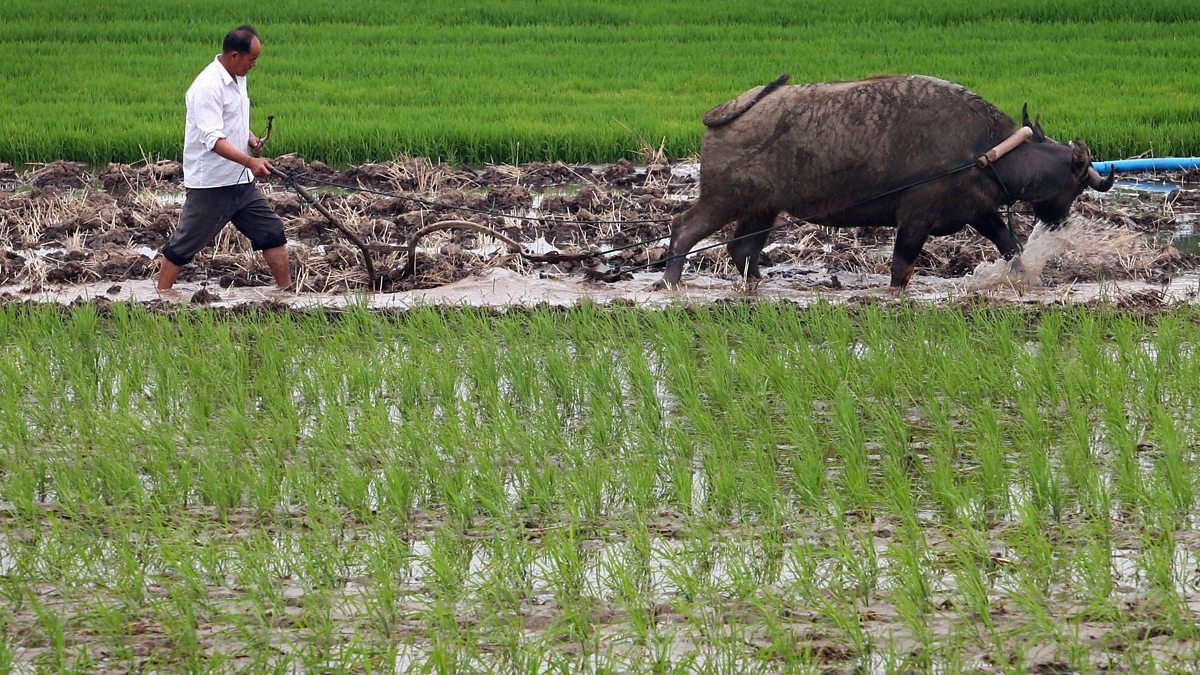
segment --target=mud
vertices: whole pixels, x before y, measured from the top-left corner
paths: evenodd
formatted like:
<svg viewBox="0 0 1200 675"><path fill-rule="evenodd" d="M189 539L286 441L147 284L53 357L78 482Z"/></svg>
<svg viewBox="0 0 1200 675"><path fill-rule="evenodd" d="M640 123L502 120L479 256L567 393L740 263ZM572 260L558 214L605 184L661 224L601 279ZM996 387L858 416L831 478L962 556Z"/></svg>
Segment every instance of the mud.
<svg viewBox="0 0 1200 675"><path fill-rule="evenodd" d="M84 165L63 161L57 161L46 165L35 171L27 177L28 184L36 190L59 189L76 189L84 187L90 180L84 172Z"/></svg>
<svg viewBox="0 0 1200 675"><path fill-rule="evenodd" d="M686 210L698 193L695 165L650 155L645 166L623 161L603 167L557 163L472 168L411 158L339 169L288 154L273 161L318 194L323 205L371 247L381 282L371 302L380 306L449 301L477 304L628 300L651 303L744 296L841 299L895 296L887 287L893 230L834 229L780 220L763 257L764 280L754 288L742 282L717 239L702 242L690 260L684 288L670 293L650 293L644 289L659 275L653 264L665 257L670 218ZM92 168L62 161L18 170L0 165L0 294L8 298L48 300L114 296L106 290L120 284L120 297L145 298L146 283L157 275L158 253L176 226L182 202L182 170L176 161ZM1097 297L1106 293L1157 294L1165 303L1192 300L1182 289L1200 268L1195 224L1200 207L1199 174L1150 177L1108 193L1087 193L1076 203L1072 229L1051 237L1056 243L1034 262L1027 252L1018 276L987 241L970 231L929 240L920 258L909 297L939 300L968 293L1046 302ZM284 220L299 294L286 304L341 304L340 295L366 290L367 280L360 253L280 180L263 182L264 193ZM270 276L245 239L230 226L183 271L179 282L186 302L203 287L216 296L200 296L213 304L251 302L270 290ZM578 263L531 265L492 238L472 231L438 232L419 242L416 277L404 276L406 241L419 228L449 218L480 223L541 253L621 250L602 257L609 268L638 268L632 280L606 287L584 280ZM1036 225L1018 204L1011 221L1020 239L1029 241Z"/></svg>

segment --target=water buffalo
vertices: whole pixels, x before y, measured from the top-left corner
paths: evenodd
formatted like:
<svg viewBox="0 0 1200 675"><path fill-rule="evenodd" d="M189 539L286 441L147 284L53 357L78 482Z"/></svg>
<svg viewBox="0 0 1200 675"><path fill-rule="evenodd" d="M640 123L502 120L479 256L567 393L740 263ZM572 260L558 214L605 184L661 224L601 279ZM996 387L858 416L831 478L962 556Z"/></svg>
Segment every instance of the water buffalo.
<svg viewBox="0 0 1200 675"><path fill-rule="evenodd" d="M733 221L738 224L728 250L738 270L759 279L759 257L779 212L832 227L897 227L891 271L891 286L904 288L911 279L916 259L929 235L954 234L968 224L996 245L1007 259L1018 247L996 209L1019 200L1030 203L1037 218L1052 224L1067 218L1072 203L1085 187L1107 191L1114 177L1101 178L1091 166L1090 150L1081 139L1067 145L1046 137L1039 122L1030 123L1025 109L1022 122L1031 129L1028 139L985 168L973 161L1014 134L1014 120L961 85L925 76L890 76L850 82L786 85L787 75L708 111L703 120L708 128L702 142L700 197L690 209L674 218L668 260L658 288L679 283L686 253L701 240ZM948 175L913 184L949 171Z"/></svg>

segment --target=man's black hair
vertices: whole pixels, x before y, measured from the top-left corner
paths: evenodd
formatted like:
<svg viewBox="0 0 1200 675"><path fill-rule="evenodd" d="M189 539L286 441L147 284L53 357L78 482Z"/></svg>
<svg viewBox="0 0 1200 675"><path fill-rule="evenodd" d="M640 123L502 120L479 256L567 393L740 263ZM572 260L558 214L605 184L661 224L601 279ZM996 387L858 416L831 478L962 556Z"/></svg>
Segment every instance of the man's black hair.
<svg viewBox="0 0 1200 675"><path fill-rule="evenodd" d="M252 39L259 37L255 28L249 24L244 24L232 30L225 37L223 43L223 53L231 52L246 53L250 51Z"/></svg>

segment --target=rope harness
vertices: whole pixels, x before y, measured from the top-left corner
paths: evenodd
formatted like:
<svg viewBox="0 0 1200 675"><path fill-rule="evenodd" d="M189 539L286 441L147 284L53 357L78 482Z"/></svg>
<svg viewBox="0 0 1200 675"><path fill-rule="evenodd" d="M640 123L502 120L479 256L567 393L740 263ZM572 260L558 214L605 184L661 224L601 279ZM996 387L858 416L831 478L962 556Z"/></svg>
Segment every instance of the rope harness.
<svg viewBox="0 0 1200 675"><path fill-rule="evenodd" d="M372 291L379 290L375 269L367 247L358 236L347 228L330 212L325 207L316 196L310 193L297 183L294 177L277 169L271 168L272 174L282 179L285 185L295 190L303 201L316 209L324 216L348 239L361 250L369 281L369 287Z"/></svg>

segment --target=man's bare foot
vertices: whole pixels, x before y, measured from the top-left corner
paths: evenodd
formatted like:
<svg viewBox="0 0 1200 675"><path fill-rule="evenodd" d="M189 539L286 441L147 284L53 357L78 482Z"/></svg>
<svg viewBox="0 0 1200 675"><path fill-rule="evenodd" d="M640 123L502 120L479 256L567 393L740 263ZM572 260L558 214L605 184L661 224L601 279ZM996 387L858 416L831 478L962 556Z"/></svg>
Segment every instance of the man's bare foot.
<svg viewBox="0 0 1200 675"><path fill-rule="evenodd" d="M168 289L156 288L156 292L159 298L160 299L171 302L179 303L187 301L189 296L183 291L173 287Z"/></svg>
<svg viewBox="0 0 1200 675"><path fill-rule="evenodd" d="M283 301L288 299L297 297L298 293L293 285L289 285L284 287L275 286L265 294L267 298L273 301Z"/></svg>

